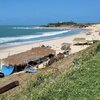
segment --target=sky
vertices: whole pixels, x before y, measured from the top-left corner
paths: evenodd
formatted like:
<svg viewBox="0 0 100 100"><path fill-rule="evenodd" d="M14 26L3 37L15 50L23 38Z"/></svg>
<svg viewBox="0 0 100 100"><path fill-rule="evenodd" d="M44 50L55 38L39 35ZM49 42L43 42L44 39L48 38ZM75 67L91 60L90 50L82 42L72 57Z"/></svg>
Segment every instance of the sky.
<svg viewBox="0 0 100 100"><path fill-rule="evenodd" d="M99 23L100 21L100 0L0 0L0 25L41 25L46 24L50 22L68 21L72 21L80 23Z"/></svg>

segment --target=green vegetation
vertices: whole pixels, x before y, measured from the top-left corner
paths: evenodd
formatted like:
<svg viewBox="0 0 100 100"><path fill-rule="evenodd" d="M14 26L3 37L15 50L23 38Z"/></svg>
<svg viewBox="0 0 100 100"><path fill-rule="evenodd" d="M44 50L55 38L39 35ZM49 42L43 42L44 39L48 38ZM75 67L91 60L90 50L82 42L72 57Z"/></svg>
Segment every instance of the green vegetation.
<svg viewBox="0 0 100 100"><path fill-rule="evenodd" d="M70 22L63 22L51 23L46 24L48 25L43 25L43 27L56 27L69 26L82 27L86 27L91 24L82 24L76 23L72 21Z"/></svg>
<svg viewBox="0 0 100 100"><path fill-rule="evenodd" d="M100 100L100 44L98 43L95 44L95 45L90 48L88 48L87 52L85 51L80 53L80 55L74 59L72 65L71 63L70 68L59 74L58 76L54 77L55 76L51 73L49 73L43 74L38 76L36 80L32 81L29 81L26 89L18 95L17 96L15 95L16 98L12 97L9 98L12 100ZM2 98L1 100L7 100L3 98Z"/></svg>

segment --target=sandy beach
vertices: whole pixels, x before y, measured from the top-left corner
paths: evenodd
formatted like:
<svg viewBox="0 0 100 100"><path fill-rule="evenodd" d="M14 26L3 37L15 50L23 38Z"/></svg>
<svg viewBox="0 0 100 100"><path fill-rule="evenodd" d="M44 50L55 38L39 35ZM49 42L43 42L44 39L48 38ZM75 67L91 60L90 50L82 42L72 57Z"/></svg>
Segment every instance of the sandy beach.
<svg viewBox="0 0 100 100"><path fill-rule="evenodd" d="M86 29L90 29L89 32L90 33L92 34L88 35L87 36L87 31L86 33L82 33L74 35L68 36L65 37L52 40L41 42L30 44L18 46L13 47L1 48L0 51L0 59L6 58L11 55L16 54L23 52L24 52L31 49L35 47L40 47L42 45L48 46L48 45L52 47L52 49L56 50L56 53L60 52L61 48L60 50L61 46L61 44L65 42L66 43L71 43L71 53L74 53L84 49L88 47L90 45L85 46L87 45L83 46L77 46L73 45L73 39L78 37L79 38L90 38L95 37L96 39L100 39L100 34L99 36L100 28L100 24L95 24L97 25L93 25L86 28Z"/></svg>

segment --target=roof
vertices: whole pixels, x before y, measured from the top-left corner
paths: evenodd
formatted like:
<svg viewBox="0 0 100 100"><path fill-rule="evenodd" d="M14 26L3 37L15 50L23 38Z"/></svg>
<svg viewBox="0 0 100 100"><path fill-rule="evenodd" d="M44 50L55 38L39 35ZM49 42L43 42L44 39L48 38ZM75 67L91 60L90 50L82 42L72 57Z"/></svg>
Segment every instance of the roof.
<svg viewBox="0 0 100 100"><path fill-rule="evenodd" d="M50 54L55 54L55 51L49 48L35 47L37 48L32 48L31 50L21 53L10 56L6 57L8 58L3 59L5 63L6 64L17 65L21 64L25 64L29 62L30 61L34 61L45 56L48 56Z"/></svg>
<svg viewBox="0 0 100 100"><path fill-rule="evenodd" d="M69 50L71 45L70 43L62 43L61 46L62 44L61 49L62 50Z"/></svg>
<svg viewBox="0 0 100 100"><path fill-rule="evenodd" d="M75 43L87 43L86 39L84 38L76 38L72 41Z"/></svg>

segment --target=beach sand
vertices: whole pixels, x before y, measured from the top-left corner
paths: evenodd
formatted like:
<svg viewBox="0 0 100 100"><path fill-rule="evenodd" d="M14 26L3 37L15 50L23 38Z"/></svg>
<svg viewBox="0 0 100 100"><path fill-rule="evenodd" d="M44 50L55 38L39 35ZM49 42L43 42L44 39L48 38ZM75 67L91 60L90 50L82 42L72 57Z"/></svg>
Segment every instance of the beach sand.
<svg viewBox="0 0 100 100"><path fill-rule="evenodd" d="M59 53L61 49L59 48L61 48L61 44L65 42L67 43L71 43L71 53L74 53L84 49L88 47L90 45L86 46L87 45L84 46L80 45L82 46L77 46L73 45L73 39L78 37L81 38L90 38L94 37L98 39L100 39L99 30L100 32L100 24L95 24L97 25L93 25L86 28L91 30L89 30L91 34L92 35L85 35L88 33L82 33L74 35L68 36L61 38L50 40L42 42L35 43L31 44L24 45L12 47L2 48L0 50L0 59L6 58L11 55L16 54L23 52L24 52L31 49L35 47L40 47L42 45L48 46L48 45L52 47L52 49L56 50L57 53Z"/></svg>
<svg viewBox="0 0 100 100"><path fill-rule="evenodd" d="M44 45L48 45L52 46L52 48L58 52L60 52L60 48L62 43L65 42L73 44L71 46L71 53L74 53L84 49L88 47L89 46L84 45L86 46L74 46L73 43L73 39L77 37L84 38L84 37L87 38L87 37L90 38L94 36L95 36L95 37L100 39L99 30L100 32L100 25L94 25L96 26L91 26L86 28L91 30L90 31L91 35L85 35L88 33L76 34L78 35L69 36L62 38L48 41L32 44L25 45L12 47L4 48L0 49L0 59L6 58L9 55L17 54L23 52L24 52L31 49L32 48L40 46L44 44ZM8 90L8 94L12 95L13 93L14 95L17 94L19 91L19 93L23 91L21 90L24 89L29 81L30 80L35 80L38 75L40 75L50 73L50 71L52 72L53 70L58 69L62 71L65 71L63 70L70 68L68 67L73 60L76 55L71 55L73 56L69 57L66 61L58 62L59 63L55 65L59 65L57 66L51 67L49 71L49 69L42 70L36 73L25 73L25 71L18 72L4 78L1 78L0 83L0 87L1 87L9 83L17 80L18 82L19 80L20 85L17 87L9 91Z"/></svg>

